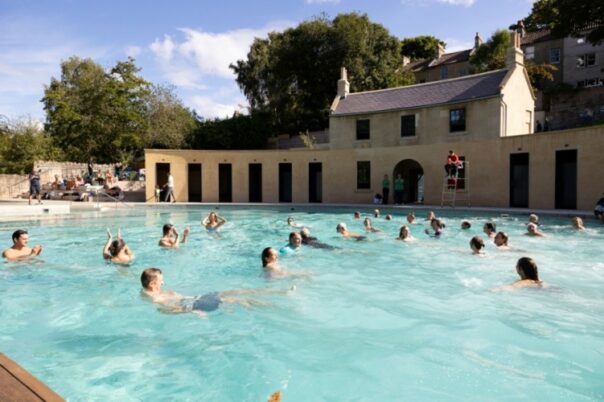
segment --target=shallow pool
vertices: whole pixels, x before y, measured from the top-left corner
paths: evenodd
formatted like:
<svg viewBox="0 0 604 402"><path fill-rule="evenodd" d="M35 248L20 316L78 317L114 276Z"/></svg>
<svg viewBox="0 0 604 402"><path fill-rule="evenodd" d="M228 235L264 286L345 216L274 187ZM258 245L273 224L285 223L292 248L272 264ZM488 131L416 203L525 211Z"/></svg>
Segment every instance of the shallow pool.
<svg viewBox="0 0 604 402"><path fill-rule="evenodd" d="M209 208L170 210L133 210L83 214L66 218L0 223L0 236L8 247L13 229L28 227L31 245L42 243L45 248L40 258L24 263L3 263L0 268L0 349L69 400L124 401L136 400L263 401L273 392L281 389L285 401L508 400L591 401L604 400L604 227L586 219L587 231L577 232L570 228L570 218L540 218L546 238L524 237L526 216L501 216L495 213L449 213L443 217L447 225L442 240L425 236L424 212L417 210L419 223L411 226L416 243L394 241L407 211L394 212L395 220L374 219L374 226L384 231L359 242L340 238L334 229L338 222L346 222L350 230L363 233L362 222L353 220L351 210L301 211L221 208L218 212L229 221L215 237L199 227ZM166 315L140 296L140 272L151 265L163 269L166 288L188 295L240 288L298 288L293 294L258 296L268 305L249 309L226 304L204 320L192 314ZM290 229L285 222L288 215L311 228L313 236L340 249L330 251L304 247L300 253L281 257L281 265L291 272L310 272L310 279L265 280L261 275L260 251L267 246L285 246ZM119 267L104 262L101 253L108 227L115 231L119 226L138 259L130 267ZM548 288L495 292L491 289L516 281L515 262L521 256L533 257ZM482 234L482 223L492 221L509 234L512 251L500 251L488 243L485 257L472 256L467 242L474 234ZM188 243L176 251L157 248L162 225L168 222L193 229ZM468 231L460 231L460 220L470 218L474 226Z"/></svg>

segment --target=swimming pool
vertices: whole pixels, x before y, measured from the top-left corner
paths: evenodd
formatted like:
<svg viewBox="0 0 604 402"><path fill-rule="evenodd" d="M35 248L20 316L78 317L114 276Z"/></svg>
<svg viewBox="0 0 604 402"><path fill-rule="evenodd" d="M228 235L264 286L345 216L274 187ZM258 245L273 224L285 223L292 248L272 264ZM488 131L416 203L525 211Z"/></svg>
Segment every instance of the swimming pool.
<svg viewBox="0 0 604 402"><path fill-rule="evenodd" d="M275 390L281 390L285 401L511 400L591 401L604 399L604 261L601 250L604 227L589 219L586 233L570 229L570 218L540 217L546 238L524 237L526 216L504 216L494 213L447 213L445 235L440 240L423 235L425 213L417 210L419 223L410 227L416 243L394 241L406 213L394 212L395 220L373 219L374 226L383 231L358 242L340 238L335 230L337 222L347 222L349 230L363 233L362 221L352 220L352 210L290 210L221 208L218 212L228 220L218 238L205 232L199 222L211 209L133 210L83 214L66 218L0 223L0 236L8 246L13 229L28 227L31 245L41 243L46 247L40 258L26 263L4 263L0 269L0 349L69 400L142 400L263 401ZM140 272L151 265L163 269L165 288L189 295L239 288L298 288L293 294L261 297L270 305L249 309L226 305L203 320L192 314L166 315L140 296ZM309 226L314 237L340 248L332 251L308 248L281 258L281 265L291 272L311 272L311 278L267 281L261 276L260 252L265 246L283 247L291 230L285 222L288 215ZM522 256L533 256L549 289L520 289L513 292L491 292L494 287L516 281L515 261ZM136 262L127 268L104 263L101 254L107 228L122 228L124 238L136 255ZM474 234L482 234L482 224L488 220L509 234L512 251L499 251L489 242L485 257L471 256L468 241ZM157 248L163 223L174 223L180 232L186 224L193 229L188 243L176 251ZM473 227L463 233L459 228L462 219L472 219Z"/></svg>

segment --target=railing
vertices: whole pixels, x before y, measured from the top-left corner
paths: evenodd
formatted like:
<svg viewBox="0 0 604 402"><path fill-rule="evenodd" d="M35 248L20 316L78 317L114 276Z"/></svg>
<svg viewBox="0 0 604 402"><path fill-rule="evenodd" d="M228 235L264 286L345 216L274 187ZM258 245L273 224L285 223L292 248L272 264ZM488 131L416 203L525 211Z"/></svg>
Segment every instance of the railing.
<svg viewBox="0 0 604 402"><path fill-rule="evenodd" d="M99 196L104 196L114 201L115 201L114 205L116 209L118 205L118 203L133 209L133 206L123 201L104 192L97 191L96 193L95 191L94 197L96 197L96 202L98 206L99 200Z"/></svg>

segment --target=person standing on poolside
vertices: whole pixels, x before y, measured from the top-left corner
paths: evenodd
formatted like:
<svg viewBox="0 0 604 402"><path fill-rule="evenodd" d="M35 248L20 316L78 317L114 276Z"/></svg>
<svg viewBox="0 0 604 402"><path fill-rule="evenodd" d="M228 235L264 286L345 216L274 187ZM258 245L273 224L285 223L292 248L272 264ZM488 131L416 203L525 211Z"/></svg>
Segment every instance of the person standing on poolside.
<svg viewBox="0 0 604 402"><path fill-rule="evenodd" d="M29 175L30 186L29 205L31 205L32 198L35 194L37 196L38 204L42 204L41 197L40 174L41 170L37 171L36 173L34 169L32 169L30 174Z"/></svg>
<svg viewBox="0 0 604 402"><path fill-rule="evenodd" d="M158 244L160 247L171 248L177 248L180 246L178 241L179 235L175 227L171 224L165 224L163 227L163 236L160 240ZM182 238L181 243L186 243L188 235L189 235L190 231L189 227L185 227Z"/></svg>
<svg viewBox="0 0 604 402"><path fill-rule="evenodd" d="M383 204L388 204L389 193L390 185L390 181L387 174L385 174L382 183L382 190Z"/></svg>
<svg viewBox="0 0 604 402"><path fill-rule="evenodd" d="M15 231L12 235L13 246L11 248L4 250L2 256L9 261L17 261L37 256L42 252L42 245L37 245L32 248L28 247L29 236L27 231L19 229Z"/></svg>
<svg viewBox="0 0 604 402"><path fill-rule="evenodd" d="M171 173L172 172L168 172L168 177L166 185L167 189L165 198L164 202L169 202L170 197L172 198L172 202L175 203L176 201L174 193L174 179Z"/></svg>
<svg viewBox="0 0 604 402"><path fill-rule="evenodd" d="M404 180L399 173L398 175L397 173L397 179L396 177L394 186L395 196L395 202L398 206L403 204L404 194Z"/></svg>

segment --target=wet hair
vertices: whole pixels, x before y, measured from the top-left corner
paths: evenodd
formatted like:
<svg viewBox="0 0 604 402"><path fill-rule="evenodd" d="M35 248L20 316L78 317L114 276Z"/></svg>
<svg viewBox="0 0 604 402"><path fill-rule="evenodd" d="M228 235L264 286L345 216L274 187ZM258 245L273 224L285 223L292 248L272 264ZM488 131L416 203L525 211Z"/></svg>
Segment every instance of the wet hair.
<svg viewBox="0 0 604 402"><path fill-rule="evenodd" d="M465 221L462 221L461 226L462 229L467 229L471 228L471 222L467 220L463 220Z"/></svg>
<svg viewBox="0 0 604 402"><path fill-rule="evenodd" d="M532 222L527 225L527 231L531 232L530 231L530 228L533 228L535 232L536 230L537 232L538 227L536 223L535 223Z"/></svg>
<svg viewBox="0 0 604 402"><path fill-rule="evenodd" d="M403 238L403 230L406 229L407 229L408 234L407 235L408 237L409 233L408 227L407 225L403 225L403 227L402 225L399 231L399 237L402 238Z"/></svg>
<svg viewBox="0 0 604 402"><path fill-rule="evenodd" d="M508 241L508 237L507 233L501 231L497 233L495 237L499 236L503 239L504 243L504 245L507 245Z"/></svg>
<svg viewBox="0 0 604 402"><path fill-rule="evenodd" d="M537 281L539 281L538 270L536 262L531 258L527 257L523 257L518 260L516 267L518 273L522 280L527 279Z"/></svg>
<svg viewBox="0 0 604 402"><path fill-rule="evenodd" d="M267 247L262 251L261 255L262 263L263 267L266 267L268 265L270 257L271 257L273 249L271 247Z"/></svg>
<svg viewBox="0 0 604 402"><path fill-rule="evenodd" d="M370 218L366 217L363 221L364 225L367 226L367 224L371 225L372 223Z"/></svg>
<svg viewBox="0 0 604 402"><path fill-rule="evenodd" d="M336 228L337 231L339 232L340 229L345 230L347 230L347 227L345 223L339 223Z"/></svg>
<svg viewBox="0 0 604 402"><path fill-rule="evenodd" d="M392 220L392 215L388 214L389 215L386 215L385 219L388 220Z"/></svg>
<svg viewBox="0 0 604 402"><path fill-rule="evenodd" d="M534 222L532 223L537 223L539 219L538 215L534 214L530 214L529 217L529 221Z"/></svg>
<svg viewBox="0 0 604 402"><path fill-rule="evenodd" d="M296 237L296 235L300 235L299 234L298 232L291 232L289 235L289 241L291 242L292 239Z"/></svg>
<svg viewBox="0 0 604 402"><path fill-rule="evenodd" d="M110 254L114 257L118 255L121 250L125 247L125 243L123 239L115 239L117 240L113 240L108 250Z"/></svg>
<svg viewBox="0 0 604 402"><path fill-rule="evenodd" d="M496 226L495 224L491 222L486 222L484 226L489 232L496 232Z"/></svg>
<svg viewBox="0 0 604 402"><path fill-rule="evenodd" d="M162 273L161 269L157 268L147 268L142 272L141 277L141 284L144 289L149 289L149 285Z"/></svg>
<svg viewBox="0 0 604 402"><path fill-rule="evenodd" d="M478 250L480 250L485 247L485 244L483 240L480 236L474 236L470 241L470 245L477 249Z"/></svg>
<svg viewBox="0 0 604 402"><path fill-rule="evenodd" d="M20 229L13 232L12 237L13 242L15 242L24 234L28 234L27 230L22 230Z"/></svg>
<svg viewBox="0 0 604 402"><path fill-rule="evenodd" d="M445 225L440 219L434 218L430 221L431 226L433 223L437 223L436 224L439 229L441 229L445 228Z"/></svg>
<svg viewBox="0 0 604 402"><path fill-rule="evenodd" d="M169 224L164 224L163 229L163 234L164 236L167 235L174 226L173 225L168 223Z"/></svg>
<svg viewBox="0 0 604 402"><path fill-rule="evenodd" d="M308 228L302 228L299 233L300 233L300 235L303 239L311 237L310 236L310 230L309 232Z"/></svg>
<svg viewBox="0 0 604 402"><path fill-rule="evenodd" d="M358 217L359 219L361 215L360 211L356 211L355 210L354 215L356 219Z"/></svg>
<svg viewBox="0 0 604 402"><path fill-rule="evenodd" d="M294 220L294 218L290 217L287 218L287 223L293 222Z"/></svg>
<svg viewBox="0 0 604 402"><path fill-rule="evenodd" d="M375 218L379 217L380 213L379 209L375 209L374 212L374 217L377 217Z"/></svg>

